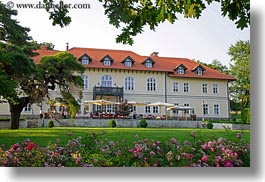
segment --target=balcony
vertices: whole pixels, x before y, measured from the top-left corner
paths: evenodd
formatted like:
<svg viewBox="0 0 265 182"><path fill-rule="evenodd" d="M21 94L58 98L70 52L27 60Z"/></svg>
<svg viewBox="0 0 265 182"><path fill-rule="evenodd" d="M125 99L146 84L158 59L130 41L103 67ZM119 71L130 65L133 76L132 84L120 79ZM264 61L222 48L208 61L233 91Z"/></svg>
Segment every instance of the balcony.
<svg viewBox="0 0 265 182"><path fill-rule="evenodd" d="M93 89L93 97L96 98L96 96L115 96L123 98L123 87L109 87L95 86Z"/></svg>

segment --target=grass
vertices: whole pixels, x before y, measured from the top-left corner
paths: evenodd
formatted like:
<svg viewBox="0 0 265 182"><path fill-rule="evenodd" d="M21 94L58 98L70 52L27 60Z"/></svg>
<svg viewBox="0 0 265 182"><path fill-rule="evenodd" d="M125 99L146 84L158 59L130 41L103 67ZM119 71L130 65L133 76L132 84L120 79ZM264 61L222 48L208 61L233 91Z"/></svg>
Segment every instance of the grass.
<svg viewBox="0 0 265 182"><path fill-rule="evenodd" d="M8 147L15 143L19 142L20 143L29 138L32 142L36 143L41 146L46 147L49 142L55 143L56 139L60 139L60 144L63 145L67 144L68 140L79 136L84 137L94 132L99 133L106 132L106 134L99 137L99 139L103 139L108 138L108 140L116 141L120 141L125 138L129 144L136 140L134 135L138 135L140 140L145 138L163 141L168 141L173 137L182 142L186 140L191 140L192 138L190 135L191 131L196 131L198 136L202 138L219 137L230 139L235 139L236 134L240 131L232 130L221 130L199 129L189 129L167 128L94 128L72 127L55 127L53 128L32 128L15 130L5 129L0 129L0 145L3 144ZM249 144L250 140L250 130L244 130L242 136Z"/></svg>

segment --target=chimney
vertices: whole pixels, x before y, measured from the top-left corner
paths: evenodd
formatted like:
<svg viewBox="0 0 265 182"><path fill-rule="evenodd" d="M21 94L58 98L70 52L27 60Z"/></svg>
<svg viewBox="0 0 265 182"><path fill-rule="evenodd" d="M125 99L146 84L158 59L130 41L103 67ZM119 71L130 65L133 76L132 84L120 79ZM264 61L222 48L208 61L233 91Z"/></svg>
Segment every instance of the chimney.
<svg viewBox="0 0 265 182"><path fill-rule="evenodd" d="M151 55L151 57L158 57L158 53L160 52L153 52Z"/></svg>
<svg viewBox="0 0 265 182"><path fill-rule="evenodd" d="M69 43L66 43L66 51L70 50L69 49Z"/></svg>

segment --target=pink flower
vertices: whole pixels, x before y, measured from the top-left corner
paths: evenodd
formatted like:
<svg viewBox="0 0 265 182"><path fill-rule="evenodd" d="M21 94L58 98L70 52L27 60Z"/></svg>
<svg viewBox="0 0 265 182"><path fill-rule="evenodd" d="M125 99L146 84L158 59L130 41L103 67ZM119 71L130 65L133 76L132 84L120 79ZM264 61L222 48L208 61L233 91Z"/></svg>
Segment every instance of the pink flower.
<svg viewBox="0 0 265 182"><path fill-rule="evenodd" d="M150 156L154 156L155 154L155 152L154 151L150 151Z"/></svg>
<svg viewBox="0 0 265 182"><path fill-rule="evenodd" d="M12 146L12 147L15 151L19 146L19 144L17 143Z"/></svg>
<svg viewBox="0 0 265 182"><path fill-rule="evenodd" d="M222 163L224 163L224 167L233 167L233 161L231 160L226 160Z"/></svg>
<svg viewBox="0 0 265 182"><path fill-rule="evenodd" d="M203 156L201 160L203 162L207 162L208 156Z"/></svg>
<svg viewBox="0 0 265 182"><path fill-rule="evenodd" d="M237 138L242 138L242 133L240 132L238 133L237 134Z"/></svg>
<svg viewBox="0 0 265 182"><path fill-rule="evenodd" d="M174 144L178 143L176 142L178 141L174 138L171 138L171 142Z"/></svg>

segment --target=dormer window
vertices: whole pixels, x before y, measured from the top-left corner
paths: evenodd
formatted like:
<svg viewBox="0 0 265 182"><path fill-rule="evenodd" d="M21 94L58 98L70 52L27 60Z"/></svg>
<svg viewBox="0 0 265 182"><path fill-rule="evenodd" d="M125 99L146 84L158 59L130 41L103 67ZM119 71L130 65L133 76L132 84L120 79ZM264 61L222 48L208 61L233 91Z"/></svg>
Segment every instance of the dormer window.
<svg viewBox="0 0 265 182"><path fill-rule="evenodd" d="M185 72L184 68L182 67L180 67L177 69L177 73L180 74L184 74Z"/></svg>
<svg viewBox="0 0 265 182"><path fill-rule="evenodd" d="M107 59L106 58L103 62L103 65L106 66L110 66L111 64L111 60Z"/></svg>
<svg viewBox="0 0 265 182"><path fill-rule="evenodd" d="M104 66L111 66L111 65L113 61L113 59L109 56L108 55L104 57L101 61L102 62Z"/></svg>
<svg viewBox="0 0 265 182"><path fill-rule="evenodd" d="M203 73L205 70L205 68L201 65L199 65L197 66L191 70L195 72L195 74L196 74L200 76L201 75L203 75Z"/></svg>
<svg viewBox="0 0 265 182"><path fill-rule="evenodd" d="M123 63L125 67L132 67L133 63L134 65L134 60L129 56L120 63Z"/></svg>
<svg viewBox="0 0 265 182"><path fill-rule="evenodd" d="M85 52L85 54L81 56L78 60L80 61L82 65L86 65L90 64L90 63L92 60L91 56L90 58Z"/></svg>
<svg viewBox="0 0 265 182"><path fill-rule="evenodd" d="M149 60L145 62L145 67L148 68L152 68L153 65L151 61Z"/></svg>
<svg viewBox="0 0 265 182"><path fill-rule="evenodd" d="M176 70L177 74L185 74L185 70L187 69L183 64L179 64L181 65L177 66L175 70Z"/></svg>
<svg viewBox="0 0 265 182"><path fill-rule="evenodd" d="M81 60L81 64L85 65L89 64L89 59L87 57L83 57Z"/></svg>
<svg viewBox="0 0 265 182"><path fill-rule="evenodd" d="M202 71L203 72L201 68L198 68L196 72L198 76L199 75L202 75Z"/></svg>
<svg viewBox="0 0 265 182"><path fill-rule="evenodd" d="M149 58L145 60L142 64L144 64L146 68L152 68L155 62L153 59Z"/></svg>
<svg viewBox="0 0 265 182"><path fill-rule="evenodd" d="M132 67L132 63L129 59L128 61L125 61L124 64L126 67Z"/></svg>

